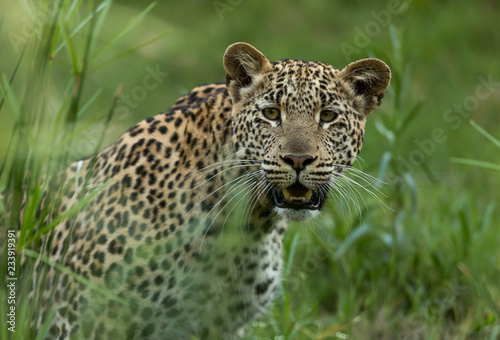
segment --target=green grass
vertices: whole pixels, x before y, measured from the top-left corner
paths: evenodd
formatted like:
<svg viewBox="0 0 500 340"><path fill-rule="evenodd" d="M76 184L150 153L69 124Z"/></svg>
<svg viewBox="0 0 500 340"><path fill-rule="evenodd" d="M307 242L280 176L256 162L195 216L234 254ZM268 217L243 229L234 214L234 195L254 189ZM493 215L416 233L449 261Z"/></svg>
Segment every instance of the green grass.
<svg viewBox="0 0 500 340"><path fill-rule="evenodd" d="M91 142L91 153L95 153L102 148L105 133L113 117L121 89L119 84L115 95L107 98L107 104L96 111L90 109L102 92L99 88L84 91L90 81L89 74L102 64L128 53L134 53L138 48L132 47L116 56L108 51L111 46L136 25L154 6L150 6L125 23L107 39L99 39L112 2L106 0L98 3L75 1L61 1L54 9L41 2L33 4L35 22L27 24L32 30L27 33L24 29L20 34L8 32L12 49L18 56L15 66L7 73L3 73L0 88L2 116L11 126L2 141L3 151L0 173L0 190L3 194L0 206L2 233L6 235L5 227L11 230L21 229L16 238L17 263L12 271L4 260L0 265L1 277L16 278L15 305L7 298L5 289L0 296L0 307L4 312L16 305L16 320L15 333L8 329L13 325L6 322L6 312L1 317L0 334L1 339L44 339L48 331L54 313L50 309L45 317L40 331L33 330L30 323L38 318L39 313L34 307L40 296L36 296L34 302L29 303L27 289L34 276L33 265L38 261L47 265L37 274L36 289L42 293L46 285L43 278L49 266L71 276L95 291L119 302L124 302L108 291L49 259L50 245L44 242L53 238L52 230L61 222L84 208L93 197L106 187L105 182L62 214L54 217L54 207L58 206L62 190L58 187L64 177L63 172L67 165L79 155L78 147L81 142L81 130L98 121L101 129ZM25 39L25 45L17 45L13 39ZM85 186L86 178L80 178L81 185ZM26 258L21 269L21 254ZM20 223L19 217L21 210L24 217ZM2 243L2 254L5 249Z"/></svg>
<svg viewBox="0 0 500 340"><path fill-rule="evenodd" d="M499 203L498 142L500 131L498 123L500 64L500 31L496 30L498 6L494 1L414 1L397 14L348 59L342 52L342 43L356 45L358 30L365 31L367 23L376 22L373 14L388 9L388 2L285 2L221 1L229 6L223 14L214 8L214 2L158 2L154 8L131 1L63 1L58 16L47 15L42 1L34 5L34 18L20 2L8 0L0 24L0 42L3 47L0 71L0 190L8 192L13 201L0 203L2 226L17 227L23 189L28 194L17 252L36 248L36 232L50 233L51 225L42 218L50 213L50 205L37 216L43 193L48 190L57 202L57 191L48 184L69 161L89 155L114 140L131 125L168 108L176 98L198 84L224 80L221 55L230 43L243 40L253 44L273 60L283 58L315 59L341 67L353 60L375 55L388 63L394 73L392 83L381 107L369 117L362 158L357 167L387 183L378 187L383 205L362 190L359 211L333 198L320 219L304 224L293 224L285 238L285 268L281 294L267 314L247 327L245 339L499 339L500 329ZM6 298L4 288L0 292L0 338L33 339L28 326L32 311L22 290L18 292L17 334L9 333L5 322ZM485 79L492 78L491 90L470 110L459 113L455 105L465 105ZM152 72L159 74L155 86L144 92L144 78ZM440 130L440 142L427 143ZM0 265L4 277L6 262Z"/></svg>

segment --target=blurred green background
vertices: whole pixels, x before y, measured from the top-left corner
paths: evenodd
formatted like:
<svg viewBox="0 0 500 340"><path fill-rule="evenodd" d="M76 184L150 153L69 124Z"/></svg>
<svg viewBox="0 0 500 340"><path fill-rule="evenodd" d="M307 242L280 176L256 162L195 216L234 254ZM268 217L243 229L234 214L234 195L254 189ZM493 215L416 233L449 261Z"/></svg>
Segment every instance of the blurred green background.
<svg viewBox="0 0 500 340"><path fill-rule="evenodd" d="M368 118L362 160L356 166L387 183L379 189L386 195L378 194L387 208L381 206L360 188L358 214L332 201L322 218L306 225L293 225L286 238L287 258L283 291L270 312L247 329L247 338L261 339L500 339L500 214L498 206L500 182L500 172L475 165L465 165L451 158L464 158L500 164L500 149L468 123L472 120L498 139L500 135L500 32L499 28L500 2L492 0L415 1L259 1L239 0L158 2L134 28L122 36L116 37L121 28L145 9L151 3L126 0L114 0L96 45L98 49L112 39L111 47L92 61L83 91L83 99L88 101L98 91L98 96L79 118L79 128L72 145L74 159L92 153L101 135L105 132L105 144L112 143L129 127L142 119L166 110L177 98L199 84L225 81L222 56L227 46L238 41L250 42L272 60L290 58L322 61L340 68L357 59L375 56L386 61L393 71L393 83L380 108ZM39 28L49 20L36 1L7 1L2 3L0 74L5 78L11 75L26 43L39 38ZM40 95L55 106L67 87L71 69L69 59L63 50L52 59L54 78L51 89ZM0 113L0 158L4 153L15 121L7 106ZM123 88L109 129L104 130L101 118L109 108L114 94L121 83ZM29 60L24 60L26 67L20 69L12 88L22 94L29 72ZM145 42L150 42L143 47L115 60L120 55Z"/></svg>

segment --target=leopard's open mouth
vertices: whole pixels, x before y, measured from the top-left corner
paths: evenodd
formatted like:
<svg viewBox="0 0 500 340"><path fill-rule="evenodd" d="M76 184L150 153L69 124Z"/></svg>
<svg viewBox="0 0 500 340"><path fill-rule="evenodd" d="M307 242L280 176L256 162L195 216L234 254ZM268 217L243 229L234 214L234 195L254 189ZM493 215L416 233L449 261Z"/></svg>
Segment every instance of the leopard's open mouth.
<svg viewBox="0 0 500 340"><path fill-rule="evenodd" d="M286 208L298 210L306 209L313 210L320 210L325 202L324 195L319 191L309 189L298 182L297 182L285 189L274 189L272 193L272 198L276 207L281 208Z"/></svg>

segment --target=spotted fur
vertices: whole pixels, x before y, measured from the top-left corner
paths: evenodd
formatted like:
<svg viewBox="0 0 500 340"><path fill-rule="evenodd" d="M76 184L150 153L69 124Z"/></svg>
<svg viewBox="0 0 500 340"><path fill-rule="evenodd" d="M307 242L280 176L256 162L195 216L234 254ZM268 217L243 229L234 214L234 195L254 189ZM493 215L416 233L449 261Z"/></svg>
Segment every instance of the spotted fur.
<svg viewBox="0 0 500 340"><path fill-rule="evenodd" d="M144 120L130 129L115 143L93 157L73 163L66 173L68 193L63 199L61 211L66 210L91 192L97 193L88 206L75 217L56 226L50 257L93 283L110 291L117 299L106 296L64 274L57 276L55 268L50 270L41 308L52 306L57 311L49 335L54 339L77 337L84 339L189 339L192 334L200 339L215 338L229 339L236 337L237 331L266 308L278 286L280 279L282 240L287 220L307 220L319 211L335 178L349 168L361 149L366 116L378 106L390 79L390 69L377 59L366 59L351 64L341 70L319 62L295 60L283 60L271 63L256 48L244 43L237 43L228 48L224 57L227 83L200 86L182 97L166 112ZM263 113L267 108L278 109L280 119L271 119ZM323 120L325 110L329 120ZM43 313L39 326L47 314Z"/></svg>

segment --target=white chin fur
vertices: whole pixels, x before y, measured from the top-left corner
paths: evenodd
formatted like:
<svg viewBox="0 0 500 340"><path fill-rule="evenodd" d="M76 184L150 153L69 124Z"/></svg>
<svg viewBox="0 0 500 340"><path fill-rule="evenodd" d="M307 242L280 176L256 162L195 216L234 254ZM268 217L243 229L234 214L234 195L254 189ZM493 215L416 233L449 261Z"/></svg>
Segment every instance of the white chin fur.
<svg viewBox="0 0 500 340"><path fill-rule="evenodd" d="M298 222L305 221L314 217L318 215L320 211L316 210L311 210L305 209L299 210L283 208L275 208L276 212L280 215L291 221L296 221Z"/></svg>

